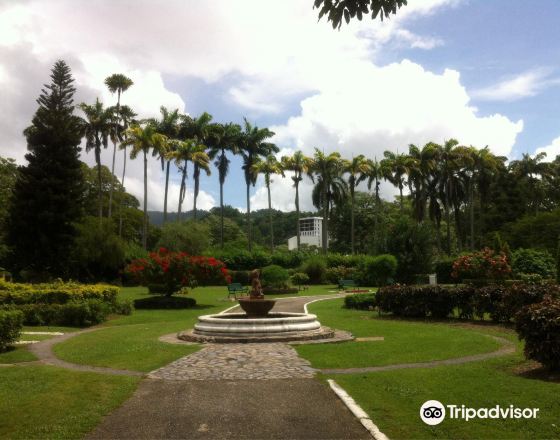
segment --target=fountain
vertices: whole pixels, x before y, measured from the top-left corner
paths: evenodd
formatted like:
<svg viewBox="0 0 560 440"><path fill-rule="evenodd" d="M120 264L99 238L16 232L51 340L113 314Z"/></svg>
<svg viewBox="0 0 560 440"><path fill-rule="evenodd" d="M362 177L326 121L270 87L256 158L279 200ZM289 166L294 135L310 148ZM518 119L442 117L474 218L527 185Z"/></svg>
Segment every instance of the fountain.
<svg viewBox="0 0 560 440"><path fill-rule="evenodd" d="M193 330L179 333L178 338L192 342L214 342L218 343L233 342L282 342L332 338L335 332L327 327L322 327L314 314L301 313L270 312L277 300L265 299L262 291L258 270L253 270L251 274L251 290L249 296L238 299L240 306L245 313L226 313L200 316Z"/></svg>

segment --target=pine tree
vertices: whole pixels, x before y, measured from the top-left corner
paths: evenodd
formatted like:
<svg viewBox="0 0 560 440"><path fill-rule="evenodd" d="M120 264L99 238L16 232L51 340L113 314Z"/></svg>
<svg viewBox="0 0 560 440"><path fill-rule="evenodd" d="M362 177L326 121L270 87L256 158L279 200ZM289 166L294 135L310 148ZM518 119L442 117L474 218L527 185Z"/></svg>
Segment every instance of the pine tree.
<svg viewBox="0 0 560 440"><path fill-rule="evenodd" d="M73 114L73 97L75 90L70 69L64 61L57 61L52 69L50 85L45 85L37 101L39 106L32 120L32 124L23 132L27 139L28 152L26 156L29 165L20 168L12 196L12 203L10 211L8 239L13 251L13 270L29 270L36 274L48 274L48 276L65 277L70 273L69 255L76 233L74 225L82 216L82 199L84 191L84 184L79 157L82 128L81 119Z"/></svg>

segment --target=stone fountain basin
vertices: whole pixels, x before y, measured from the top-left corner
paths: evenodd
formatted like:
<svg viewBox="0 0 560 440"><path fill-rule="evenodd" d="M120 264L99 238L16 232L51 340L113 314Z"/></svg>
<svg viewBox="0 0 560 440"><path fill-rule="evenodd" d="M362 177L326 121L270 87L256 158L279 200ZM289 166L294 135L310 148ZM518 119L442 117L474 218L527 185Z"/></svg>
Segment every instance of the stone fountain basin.
<svg viewBox="0 0 560 440"><path fill-rule="evenodd" d="M292 332L304 332L318 330L321 326L316 315L300 313L287 313L277 312L275 313L269 313L266 317L254 318L242 313L234 313L200 316L197 323L194 328L194 333L202 335L236 335L259 336L271 335Z"/></svg>

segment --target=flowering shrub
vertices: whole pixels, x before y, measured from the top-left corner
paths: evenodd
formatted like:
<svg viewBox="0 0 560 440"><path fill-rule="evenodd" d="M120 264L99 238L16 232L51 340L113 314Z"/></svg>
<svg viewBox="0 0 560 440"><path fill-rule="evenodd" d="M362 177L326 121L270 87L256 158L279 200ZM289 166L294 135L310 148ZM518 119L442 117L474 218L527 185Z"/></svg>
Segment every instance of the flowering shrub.
<svg viewBox="0 0 560 440"><path fill-rule="evenodd" d="M506 255L502 252L496 254L492 249L486 248L481 251L465 255L460 257L454 261L451 276L456 279L490 279L494 280L501 279L505 279L511 272L511 268L508 263Z"/></svg>
<svg viewBox="0 0 560 440"><path fill-rule="evenodd" d="M182 288L193 287L197 285L218 284L230 281L229 273L224 263L212 257L190 256L184 252L170 252L165 248L161 248L156 252L151 252L147 258L141 258L134 260L126 267L125 272L130 275L142 285L157 286L157 290L165 295L170 296Z"/></svg>

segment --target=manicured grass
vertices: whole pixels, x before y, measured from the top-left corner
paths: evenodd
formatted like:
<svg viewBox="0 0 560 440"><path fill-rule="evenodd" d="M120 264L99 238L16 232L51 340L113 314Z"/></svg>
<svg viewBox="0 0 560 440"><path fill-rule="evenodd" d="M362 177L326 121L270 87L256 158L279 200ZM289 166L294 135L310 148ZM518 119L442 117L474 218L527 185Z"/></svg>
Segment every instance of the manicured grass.
<svg viewBox="0 0 560 440"><path fill-rule="evenodd" d="M114 376L72 371L46 366L30 367L15 367L2 369L0 378L0 438L21 439L67 439L81 438L98 424L102 417L124 402L134 391L139 380L137 377Z"/></svg>
<svg viewBox="0 0 560 440"><path fill-rule="evenodd" d="M344 368L374 366L379 366L400 363L417 362L446 359L493 351L499 348L502 344L483 334L484 330L473 330L441 323L416 322L379 318L376 312L362 311L342 308L343 299L319 301L309 306L309 312L317 314L323 325L352 332L356 337L383 336L385 341L361 342L349 342L338 344L312 344L294 346L301 356L311 361L314 368Z"/></svg>
<svg viewBox="0 0 560 440"><path fill-rule="evenodd" d="M196 322L198 315L216 313L234 304L227 301L225 287L199 287L188 294L197 300L197 306L191 309L177 310L135 310L132 315L117 317L105 323L103 329L75 337L65 342L54 346L54 352L59 358L75 363L147 372L167 364L181 357L198 350L199 346L174 345L157 341L160 336L192 328ZM149 296L146 288L122 288L120 296L132 300Z"/></svg>
<svg viewBox="0 0 560 440"><path fill-rule="evenodd" d="M24 362L33 361L37 359L31 352L29 352L25 346L14 346L9 348L8 347L8 351L0 352L0 364L11 364L19 362Z"/></svg>
<svg viewBox="0 0 560 440"><path fill-rule="evenodd" d="M337 375L331 377L350 394L389 438L403 438L426 439L443 438L480 439L527 439L560 438L560 424L558 418L560 414L560 384L527 378L517 374L516 369L525 363L518 354L497 359L455 366L443 366L431 369L416 369L355 375ZM433 399L448 404L464 405L475 408L490 408L499 405L503 407L540 408L537 419L473 419L468 421L446 418L441 424L431 427L423 423L419 416L419 409L424 402Z"/></svg>

